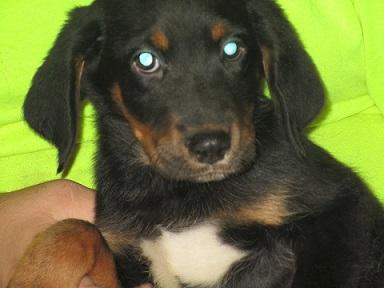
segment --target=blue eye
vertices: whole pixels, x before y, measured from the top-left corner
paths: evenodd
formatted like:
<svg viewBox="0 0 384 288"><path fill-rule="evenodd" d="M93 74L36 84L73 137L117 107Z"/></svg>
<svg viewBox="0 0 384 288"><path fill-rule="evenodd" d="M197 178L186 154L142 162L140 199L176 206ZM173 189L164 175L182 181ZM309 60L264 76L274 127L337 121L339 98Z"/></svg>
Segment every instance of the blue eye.
<svg viewBox="0 0 384 288"><path fill-rule="evenodd" d="M225 56L233 57L237 55L239 48L237 43L232 41L227 43L226 43L224 47L224 53L227 55Z"/></svg>
<svg viewBox="0 0 384 288"><path fill-rule="evenodd" d="M145 73L153 73L160 69L160 64L158 58L153 54L149 52L140 52L136 57L135 64L139 71Z"/></svg>
<svg viewBox="0 0 384 288"><path fill-rule="evenodd" d="M153 65L154 61L154 57L151 53L147 52L144 52L139 55L139 60L140 64L144 67L151 67Z"/></svg>
<svg viewBox="0 0 384 288"><path fill-rule="evenodd" d="M234 61L240 59L240 56L242 56L244 52L244 48L239 44L235 41L229 41L225 43L223 47L223 58L226 60L230 60Z"/></svg>

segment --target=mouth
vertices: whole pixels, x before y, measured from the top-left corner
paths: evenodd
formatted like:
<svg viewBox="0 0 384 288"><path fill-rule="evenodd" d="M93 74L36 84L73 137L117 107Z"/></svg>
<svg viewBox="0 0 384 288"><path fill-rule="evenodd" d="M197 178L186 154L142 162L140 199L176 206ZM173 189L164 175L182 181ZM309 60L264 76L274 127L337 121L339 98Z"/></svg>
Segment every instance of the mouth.
<svg viewBox="0 0 384 288"><path fill-rule="evenodd" d="M228 155L222 160L214 164L204 164L200 163L193 158L188 158L180 157L180 155L175 155L169 152L167 153L161 153L157 159L156 163L152 163L153 168L162 176L171 180L180 181L188 181L198 183L218 182L224 180L232 175L233 175L247 169L253 161L255 154L254 145L248 145L247 148L236 153Z"/></svg>
<svg viewBox="0 0 384 288"><path fill-rule="evenodd" d="M201 183L216 182L221 181L239 171L236 169L230 169L232 168L223 169L212 167L208 167L204 169L199 169L195 171L191 169L187 169L174 171L176 173L170 173L170 169L166 169L166 173L163 169L159 170L160 174L161 174L167 178L180 181L189 181L197 183Z"/></svg>
<svg viewBox="0 0 384 288"><path fill-rule="evenodd" d="M190 175L190 179L194 181L195 182L200 183L215 182L224 180L226 178L235 172L236 171L216 171L212 170L214 171L208 171L206 172L193 175Z"/></svg>

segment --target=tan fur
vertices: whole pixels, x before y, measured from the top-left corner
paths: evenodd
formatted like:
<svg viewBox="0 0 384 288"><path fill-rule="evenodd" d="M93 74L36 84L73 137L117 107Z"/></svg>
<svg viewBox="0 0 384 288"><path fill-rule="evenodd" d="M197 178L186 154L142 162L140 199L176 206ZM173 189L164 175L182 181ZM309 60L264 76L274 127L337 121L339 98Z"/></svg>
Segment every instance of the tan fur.
<svg viewBox="0 0 384 288"><path fill-rule="evenodd" d="M54 288L59 287L74 288L78 288L81 280L84 276L89 276L98 287L109 288L117 288L118 285L114 262L112 255L95 226L87 222L79 220L70 219L59 222L36 236L27 249L23 257L19 262L7 288L18 288L22 287L35 288Z"/></svg>
<svg viewBox="0 0 384 288"><path fill-rule="evenodd" d="M119 85L115 84L112 89L112 97L118 108L131 126L135 136L139 141L145 152L142 158L144 163L148 164L150 163L160 165L162 164L158 160L159 152L166 147L174 153L180 156L187 158L189 157L188 151L184 145L181 134L177 130L175 117L170 116L170 118L166 126L160 131L156 131L147 125L144 124L137 120L129 111L123 101L121 89Z"/></svg>
<svg viewBox="0 0 384 288"><path fill-rule="evenodd" d="M258 223L264 225L278 226L284 224L289 217L294 213L288 210L288 203L287 194L280 192L276 192L274 193L270 193L260 200L250 204L237 210L231 215L227 215L232 221L244 223Z"/></svg>
<svg viewBox="0 0 384 288"><path fill-rule="evenodd" d="M220 41L225 35L225 33L226 33L224 24L221 22L215 22L211 28L211 33L212 39L216 42Z"/></svg>
<svg viewBox="0 0 384 288"><path fill-rule="evenodd" d="M154 46L159 49L163 51L165 51L169 49L169 40L165 33L161 31L157 31L151 35L150 39Z"/></svg>
<svg viewBox="0 0 384 288"><path fill-rule="evenodd" d="M130 124L135 136L139 141L142 145L145 151L147 156L150 157L155 154L155 145L153 137L153 132L152 128L137 120L129 111L125 104L124 105L121 89L119 85L115 84L112 89L112 97L117 106L123 115L127 120Z"/></svg>

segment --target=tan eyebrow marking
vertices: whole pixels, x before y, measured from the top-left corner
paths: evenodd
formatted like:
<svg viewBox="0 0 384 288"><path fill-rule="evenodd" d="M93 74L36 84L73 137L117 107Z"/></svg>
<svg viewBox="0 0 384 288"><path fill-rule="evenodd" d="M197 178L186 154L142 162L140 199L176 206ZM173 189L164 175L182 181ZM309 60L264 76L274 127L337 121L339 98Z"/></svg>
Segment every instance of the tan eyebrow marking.
<svg viewBox="0 0 384 288"><path fill-rule="evenodd" d="M169 40L165 33L161 31L157 31L153 33L150 38L151 42L155 45L155 47L163 51L168 50L169 46Z"/></svg>
<svg viewBox="0 0 384 288"><path fill-rule="evenodd" d="M217 42L218 41L222 39L225 35L225 27L223 23L221 22L218 22L214 23L211 29L211 33L213 40Z"/></svg>

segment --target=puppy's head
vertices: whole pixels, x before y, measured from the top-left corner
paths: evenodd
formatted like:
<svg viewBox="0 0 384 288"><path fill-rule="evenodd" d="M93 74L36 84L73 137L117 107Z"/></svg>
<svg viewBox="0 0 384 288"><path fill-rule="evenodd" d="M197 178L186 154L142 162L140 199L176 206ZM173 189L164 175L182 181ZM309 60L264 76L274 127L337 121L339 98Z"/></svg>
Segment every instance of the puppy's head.
<svg viewBox="0 0 384 288"><path fill-rule="evenodd" d="M270 87L274 104L274 114L286 137L300 153L301 132L316 115L321 108L323 96L321 84L313 64L278 7L269 0L235 1L178 1L174 0L160 1L151 0L139 1L99 0L90 6L74 10L42 67L37 72L25 103L25 117L32 127L58 147L60 170L65 163L72 149L76 135L78 112L78 99L85 93L95 105L98 115L102 149L111 144L119 158L133 157L143 165L149 165L165 177L198 182L217 181L242 170L254 161L257 152L255 143L257 135L253 115L259 108L262 97L262 83L264 78ZM81 89L81 83L91 89Z"/></svg>

